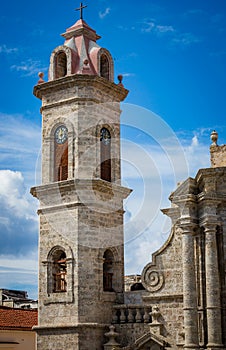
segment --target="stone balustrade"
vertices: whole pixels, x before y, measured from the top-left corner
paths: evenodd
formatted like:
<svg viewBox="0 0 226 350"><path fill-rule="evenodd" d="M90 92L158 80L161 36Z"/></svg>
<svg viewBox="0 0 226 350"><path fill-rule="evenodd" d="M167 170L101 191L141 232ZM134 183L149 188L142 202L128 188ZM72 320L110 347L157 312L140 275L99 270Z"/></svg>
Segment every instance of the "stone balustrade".
<svg viewBox="0 0 226 350"><path fill-rule="evenodd" d="M138 305L132 304L120 304L122 305L117 305L113 306L113 315L112 322L113 324L134 323L150 323L151 321L151 317L150 313L151 311L151 307L149 306Z"/></svg>

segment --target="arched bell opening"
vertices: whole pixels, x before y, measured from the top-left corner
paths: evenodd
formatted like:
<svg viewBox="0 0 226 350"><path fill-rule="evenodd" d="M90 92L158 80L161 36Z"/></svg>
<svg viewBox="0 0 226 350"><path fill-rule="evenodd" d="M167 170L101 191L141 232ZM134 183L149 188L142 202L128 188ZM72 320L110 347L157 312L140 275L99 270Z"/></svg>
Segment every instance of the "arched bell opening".
<svg viewBox="0 0 226 350"><path fill-rule="evenodd" d="M67 57L65 52L61 51L57 53L55 57L55 78L61 78L67 75Z"/></svg>

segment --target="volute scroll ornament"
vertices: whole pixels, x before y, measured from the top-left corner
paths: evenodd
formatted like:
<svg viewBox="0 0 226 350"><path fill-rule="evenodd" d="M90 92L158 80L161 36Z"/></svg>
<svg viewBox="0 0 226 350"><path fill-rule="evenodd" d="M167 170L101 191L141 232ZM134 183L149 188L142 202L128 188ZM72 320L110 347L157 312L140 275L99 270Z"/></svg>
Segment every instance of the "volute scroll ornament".
<svg viewBox="0 0 226 350"><path fill-rule="evenodd" d="M155 292L161 289L164 283L164 276L162 272L160 271L154 270L152 265L150 264L144 268L142 275L142 283L147 290L151 292Z"/></svg>

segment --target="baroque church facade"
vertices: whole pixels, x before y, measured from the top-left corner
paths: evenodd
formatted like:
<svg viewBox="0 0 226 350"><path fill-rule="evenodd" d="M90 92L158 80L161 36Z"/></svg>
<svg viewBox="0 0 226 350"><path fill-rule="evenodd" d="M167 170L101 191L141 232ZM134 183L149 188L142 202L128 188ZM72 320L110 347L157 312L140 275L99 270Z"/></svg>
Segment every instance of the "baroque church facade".
<svg viewBox="0 0 226 350"><path fill-rule="evenodd" d="M34 327L37 334L37 350L89 350L140 349L144 350L177 349L217 349L226 347L226 297L225 274L226 238L226 163L225 158L226 146L217 146L217 132L212 132L211 159L211 168L199 170L195 178L189 178L178 186L170 196L171 208L161 210L172 219L171 233L164 245L152 255L152 261L144 267L138 289L124 292L124 279L123 200L129 196L131 189L121 186L120 155L120 102L126 98L128 91L123 87L121 75L117 84L113 82L114 70L112 57L109 51L99 46L97 33L81 18L62 35L65 40L64 44L54 49L51 55L48 81L44 81L42 72L33 94L42 101L42 184L31 189L32 195L39 199L40 205L38 212L40 222L39 245L39 297L38 326Z"/></svg>

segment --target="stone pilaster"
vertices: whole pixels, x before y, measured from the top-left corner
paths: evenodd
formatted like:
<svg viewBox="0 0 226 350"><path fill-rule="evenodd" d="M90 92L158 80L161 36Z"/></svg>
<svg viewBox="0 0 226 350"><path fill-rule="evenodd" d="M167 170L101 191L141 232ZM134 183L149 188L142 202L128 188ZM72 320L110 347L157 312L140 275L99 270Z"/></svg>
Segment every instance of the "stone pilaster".
<svg viewBox="0 0 226 350"><path fill-rule="evenodd" d="M191 223L187 223L183 222L180 226L183 230L182 239L182 248L183 270L183 298L184 308L183 306L184 314L184 322L185 340L184 349L199 349L198 330L198 325L197 302L196 277L195 272L194 246L194 227Z"/></svg>
<svg viewBox="0 0 226 350"><path fill-rule="evenodd" d="M221 308L220 291L220 284L218 262L218 253L216 237L216 224L204 223L205 237L205 250L206 272L206 299L207 321L208 342L207 346L209 349L213 349L218 348L223 346L222 343Z"/></svg>

